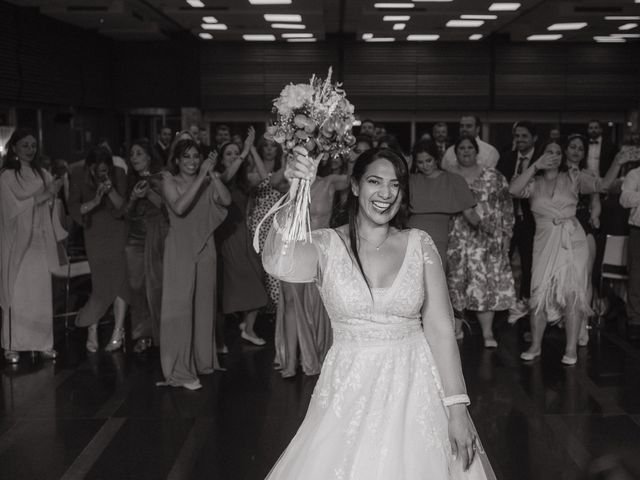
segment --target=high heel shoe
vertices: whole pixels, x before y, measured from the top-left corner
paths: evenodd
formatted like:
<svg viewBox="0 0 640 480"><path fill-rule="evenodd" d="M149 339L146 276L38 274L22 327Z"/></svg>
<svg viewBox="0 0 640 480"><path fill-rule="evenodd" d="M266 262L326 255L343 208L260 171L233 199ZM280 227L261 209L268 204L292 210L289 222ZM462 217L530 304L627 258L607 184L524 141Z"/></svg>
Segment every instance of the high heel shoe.
<svg viewBox="0 0 640 480"><path fill-rule="evenodd" d="M576 357L572 357L565 354L562 358L561 361L562 364L567 366L571 366L576 365L577 361L577 355Z"/></svg>
<svg viewBox="0 0 640 480"><path fill-rule="evenodd" d="M257 346L264 346L267 342L261 338L257 337L258 336L251 335L245 331L242 331L241 336L241 338Z"/></svg>
<svg viewBox="0 0 640 480"><path fill-rule="evenodd" d="M124 328L120 328L118 329L114 329L111 339L105 349L106 352L112 352L120 349L123 345L124 338L125 332Z"/></svg>
<svg viewBox="0 0 640 480"><path fill-rule="evenodd" d="M136 343L136 344L133 349L134 353L142 353L151 348L153 344L153 340L150 338L139 338Z"/></svg>
<svg viewBox="0 0 640 480"><path fill-rule="evenodd" d="M87 351L90 353L96 353L98 349L97 326L90 326L88 329L86 344L85 346Z"/></svg>
<svg viewBox="0 0 640 480"><path fill-rule="evenodd" d="M490 349L497 348L498 346L498 344L496 340L492 338L488 338L490 339L484 339L484 347Z"/></svg>
<svg viewBox="0 0 640 480"><path fill-rule="evenodd" d="M541 354L541 350L539 350L534 352L526 351L521 353L520 358L525 361L531 361L540 356Z"/></svg>

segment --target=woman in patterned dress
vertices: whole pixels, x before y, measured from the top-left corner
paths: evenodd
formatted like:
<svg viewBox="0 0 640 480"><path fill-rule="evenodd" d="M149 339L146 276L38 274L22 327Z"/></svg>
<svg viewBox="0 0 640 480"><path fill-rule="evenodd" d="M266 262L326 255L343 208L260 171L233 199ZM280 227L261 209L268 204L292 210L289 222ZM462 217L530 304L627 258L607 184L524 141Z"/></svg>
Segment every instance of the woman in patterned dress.
<svg viewBox="0 0 640 480"><path fill-rule="evenodd" d="M253 199L253 204L248 215L248 220L251 237L255 234L259 224L271 208L283 195L282 187L285 191L289 187L284 180L284 171L282 159L282 148L276 142L262 138L258 144L257 153L252 151L252 155L259 155L268 174L256 187ZM275 313L278 304L280 287L278 280L264 272L263 281L269 297L270 301L266 309L268 313ZM263 227L259 233L259 243L261 252L267 237L268 228ZM263 224L268 226L268 220Z"/></svg>
<svg viewBox="0 0 640 480"><path fill-rule="evenodd" d="M508 256L510 240L514 223L513 206L508 184L503 175L493 168L484 168L477 163L478 145L474 138L462 137L455 144L458 165L454 173L460 174L466 181L477 202L475 209L481 221L475 228L462 214L454 217L448 248L448 282L453 308L459 311L465 310L475 312L480 324L486 348L496 348L497 344L492 329L495 312L509 309L515 301L514 283Z"/></svg>

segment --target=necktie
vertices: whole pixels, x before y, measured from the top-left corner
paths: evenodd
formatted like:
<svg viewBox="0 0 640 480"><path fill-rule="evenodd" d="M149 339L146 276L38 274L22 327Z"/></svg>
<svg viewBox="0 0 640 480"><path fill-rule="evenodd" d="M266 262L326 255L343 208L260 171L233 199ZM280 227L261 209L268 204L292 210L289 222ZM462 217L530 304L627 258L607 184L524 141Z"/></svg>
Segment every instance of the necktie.
<svg viewBox="0 0 640 480"><path fill-rule="evenodd" d="M518 175L520 175L524 169L524 164L527 160L527 157L523 156L519 156L517 161L517 165L515 174Z"/></svg>

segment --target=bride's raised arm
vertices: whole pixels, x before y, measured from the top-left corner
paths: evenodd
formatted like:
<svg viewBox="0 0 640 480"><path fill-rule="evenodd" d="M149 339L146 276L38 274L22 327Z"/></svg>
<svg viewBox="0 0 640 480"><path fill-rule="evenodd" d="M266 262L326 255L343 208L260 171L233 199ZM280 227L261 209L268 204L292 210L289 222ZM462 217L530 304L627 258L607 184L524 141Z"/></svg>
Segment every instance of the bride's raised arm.
<svg viewBox="0 0 640 480"><path fill-rule="evenodd" d="M307 283L318 279L321 265L324 261L323 253L327 248L329 239L327 231L321 230L312 233L312 242L298 241L285 242L282 237L282 227L290 211L295 206L289 205L277 213L270 222L272 222L262 253L262 261L266 272L278 279L293 283ZM314 182L317 166L312 159L305 156L298 155L294 161L287 165L285 172L286 179L290 181L296 178Z"/></svg>

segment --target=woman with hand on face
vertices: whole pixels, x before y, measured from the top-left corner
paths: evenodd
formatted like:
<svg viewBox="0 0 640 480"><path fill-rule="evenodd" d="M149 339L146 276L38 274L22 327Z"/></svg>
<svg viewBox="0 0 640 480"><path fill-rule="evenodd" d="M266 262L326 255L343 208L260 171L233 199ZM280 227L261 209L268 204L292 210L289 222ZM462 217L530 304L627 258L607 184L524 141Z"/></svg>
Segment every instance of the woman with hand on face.
<svg viewBox="0 0 640 480"><path fill-rule="evenodd" d="M147 139L141 139L133 142L130 150L129 195L125 211L128 224L127 244L125 249L127 261L127 275L131 291L130 303L132 339L136 341L134 352L141 353L153 345L159 345L160 316L162 293L162 270L164 243L169 226L166 210L162 204L162 179L157 163L153 161L153 151Z"/></svg>
<svg viewBox="0 0 640 480"><path fill-rule="evenodd" d="M460 137L454 147L458 162L453 172L462 176L468 185L477 203L474 209L477 215L457 215L454 219L449 238L448 253L448 278L453 307L460 312L465 310L475 312L481 327L486 349L498 347L492 329L495 312L509 309L515 301L515 287L509 260L509 247L514 223L513 204L505 177L493 168L485 168L477 163L478 145L474 137ZM462 332L458 326L461 321L457 319L457 333L460 337Z"/></svg>
<svg viewBox="0 0 640 480"><path fill-rule="evenodd" d="M477 225L480 220L473 208L477 203L464 179L459 175L440 169L437 164L439 152L435 143L431 141L420 141L413 148L413 160L409 184L411 193L409 226L425 231L430 235L437 247L443 263L443 267L446 269L450 219L454 214L462 213L471 225Z"/></svg>
<svg viewBox="0 0 640 480"><path fill-rule="evenodd" d="M510 187L511 194L520 198L529 198L536 225L533 254L532 286L530 306L532 311L531 318L532 343L529 349L521 354L521 359L531 361L540 355L543 336L547 322L556 322L563 319L566 333L566 347L561 362L566 365L574 365L577 361L577 344L581 322L592 313L588 296L588 263L589 253L585 232L576 218L576 209L580 194L591 194L605 191L616 177L624 160L619 154L616 158L603 180L586 171L572 168L568 170L564 158L562 146L553 140L544 146L543 154L520 175L512 180ZM535 175L539 171L543 171L542 175Z"/></svg>
<svg viewBox="0 0 640 480"><path fill-rule="evenodd" d="M215 160L208 158L203 161L197 144L194 140L186 139L177 143L170 161L174 166L173 174L164 171L162 190L169 217L170 227L165 242L160 334L160 355L164 380L156 385L163 386L183 387L190 390L202 388L197 374L208 374L219 368L215 343L216 287L216 251L213 233L227 215L226 208L231 202L231 196L215 171Z"/></svg>
<svg viewBox="0 0 640 480"><path fill-rule="evenodd" d="M75 322L77 326L88 327L86 350L94 354L98 349L97 326L109 309L113 304L114 326L111 338L105 350L110 352L121 348L124 341L124 323L129 295L126 267L125 247L127 235L127 227L124 217L124 210L127 187L127 180L124 170L114 166L110 151L104 147L99 147L90 151L86 158L84 168L73 169L70 181L69 209L74 220L83 227L87 257L91 271L92 292L88 301L79 312Z"/></svg>
<svg viewBox="0 0 640 480"><path fill-rule="evenodd" d="M229 190L232 199L228 209L228 216L217 230L215 235L220 248L221 270L222 313L226 315L237 313L242 314L241 329L241 337L246 341L258 346L263 346L266 342L256 334L254 328L259 309L266 306L268 299L266 291L262 283L262 269L257 255L252 246L247 226L247 208L251 187L247 169L247 158L253 146L255 138L255 129L250 128L242 150L234 143L225 143L220 148L220 165L221 177ZM265 171L261 159L257 156L254 161L258 171Z"/></svg>
<svg viewBox="0 0 640 480"><path fill-rule="evenodd" d="M0 175L0 305L2 309L2 346L5 358L10 363L19 363L19 351L40 351L43 358L54 359L58 355L54 349L51 272L60 266L56 242L67 236L59 223L57 215L51 215L54 203L63 183L63 179L55 179L41 167L35 133L27 129L16 129L7 144L7 153Z"/></svg>
<svg viewBox="0 0 640 480"><path fill-rule="evenodd" d="M293 242L284 247L280 227L290 210L286 209L276 215L263 252L263 264L268 272L287 282L315 282L331 319L334 342L326 357L305 418L296 435L268 476L268 480L324 480L338 477L375 480L478 479L496 478L484 458L466 407L468 403L453 326L453 316L443 272L436 247L424 231L402 228L408 205L408 173L405 161L392 150L370 150L359 157L354 166L350 184L348 224L334 229L314 230L312 242ZM306 157L298 156L287 168L286 177L315 180L316 162Z"/></svg>

